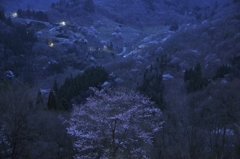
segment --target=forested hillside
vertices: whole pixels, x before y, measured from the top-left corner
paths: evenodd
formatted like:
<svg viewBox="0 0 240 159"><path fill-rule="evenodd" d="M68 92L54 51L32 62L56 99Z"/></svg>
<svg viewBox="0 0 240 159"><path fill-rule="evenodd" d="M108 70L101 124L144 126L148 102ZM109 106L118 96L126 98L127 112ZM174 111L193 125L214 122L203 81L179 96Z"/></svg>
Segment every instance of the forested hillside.
<svg viewBox="0 0 240 159"><path fill-rule="evenodd" d="M56 0L45 1L33 0L12 1L0 0L0 158L7 159L35 158L54 159L78 158L85 159L137 159L236 159L240 158L240 23L240 0L211 0L207 1L167 0Z"/></svg>

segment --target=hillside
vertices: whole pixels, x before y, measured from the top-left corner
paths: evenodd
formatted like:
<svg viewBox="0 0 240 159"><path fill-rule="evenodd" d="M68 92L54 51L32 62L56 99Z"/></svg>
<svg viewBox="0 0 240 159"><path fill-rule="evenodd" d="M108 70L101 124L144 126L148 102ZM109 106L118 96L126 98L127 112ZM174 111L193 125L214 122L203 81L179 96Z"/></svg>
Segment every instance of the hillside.
<svg viewBox="0 0 240 159"><path fill-rule="evenodd" d="M70 118L74 120L82 107L90 114L94 112L99 114L94 119L100 116L99 110L105 110L106 115L115 120L124 123L126 119L120 119L119 114L111 117L113 113L124 111L131 113L132 108L126 105L139 103L141 97L154 103L155 109L150 111L161 112L161 119L157 119L157 123L162 125L160 130L152 134L150 148L144 146L145 139L133 146L127 144L132 142L136 139L126 140L125 147L114 147L119 150L113 153L111 148L101 148L93 150L97 155L108 158L115 157L123 158L126 152L128 158L134 158L135 153L128 150L135 148L140 151L138 154L147 158L230 158L235 159L239 158L240 142L239 138L240 132L239 104L240 94L240 0L211 0L207 1L167 0L74 0L59 0L42 1L34 0L10 1L2 0L0 4L0 85L1 101L0 114L7 114L0 118L0 135L5 137L4 141L0 139L0 145L5 151L0 153L0 157L24 158L28 156L35 158L70 158L88 154L88 150L80 151L76 144L78 136L65 132L66 127L70 132ZM117 111L103 107L96 109L96 102L112 104L116 107ZM99 132L93 126L96 122L89 119L83 115L84 121L91 122L92 133ZM131 129L130 138L135 135L134 125L129 127L123 124L123 129L127 128ZM16 120L22 121L22 125L13 121L13 109L17 109ZM147 126L138 122L133 122L144 130ZM49 130L50 135L39 128L43 127ZM15 141L20 145L19 149L14 145ZM97 138L91 138L92 142L97 142ZM107 147L103 141L99 146ZM116 101L123 105L121 110ZM13 138L14 132L20 136ZM30 147L40 147L34 151ZM14 130L17 125L21 131ZM99 92L91 87L98 87ZM138 96L139 92L146 97ZM125 100L117 99L117 95ZM43 126L42 120L47 124ZM37 135L41 137L38 142ZM128 120L128 115L123 113ZM30 134L29 138L24 134ZM53 148L45 152L49 147ZM90 147L95 144L89 143Z"/></svg>

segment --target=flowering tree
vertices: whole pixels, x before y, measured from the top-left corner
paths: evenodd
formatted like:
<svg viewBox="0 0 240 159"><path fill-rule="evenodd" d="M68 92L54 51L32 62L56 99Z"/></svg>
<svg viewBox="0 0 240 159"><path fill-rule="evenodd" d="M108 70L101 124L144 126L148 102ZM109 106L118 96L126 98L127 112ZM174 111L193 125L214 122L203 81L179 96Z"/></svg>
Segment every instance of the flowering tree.
<svg viewBox="0 0 240 159"><path fill-rule="evenodd" d="M154 134L160 130L163 122L160 121L161 110L154 107L154 103L149 100L149 98L132 91L128 92L125 90L118 90L114 91L109 89L99 91L98 89L92 88L94 95L88 98L86 104L79 106L75 106L73 109L70 120L68 121L69 125L67 129L69 134L77 138L74 144L74 146L79 153L74 158L124 158L148 158L146 149L152 145L152 141Z"/></svg>

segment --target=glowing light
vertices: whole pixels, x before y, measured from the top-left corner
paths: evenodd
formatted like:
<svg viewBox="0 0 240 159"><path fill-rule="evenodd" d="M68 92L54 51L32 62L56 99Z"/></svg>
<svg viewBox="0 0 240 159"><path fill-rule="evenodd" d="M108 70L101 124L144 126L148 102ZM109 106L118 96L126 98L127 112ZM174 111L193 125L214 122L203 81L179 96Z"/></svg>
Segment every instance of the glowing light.
<svg viewBox="0 0 240 159"><path fill-rule="evenodd" d="M59 23L62 25L66 25L66 22L63 21Z"/></svg>
<svg viewBox="0 0 240 159"><path fill-rule="evenodd" d="M89 51L95 51L94 47L89 47Z"/></svg>
<svg viewBox="0 0 240 159"><path fill-rule="evenodd" d="M50 42L52 43L49 43L49 46L52 47L54 46L54 43Z"/></svg>
<svg viewBox="0 0 240 159"><path fill-rule="evenodd" d="M13 14L12 12L12 17L16 18L17 16L18 18L18 15L15 11Z"/></svg>
<svg viewBox="0 0 240 159"><path fill-rule="evenodd" d="M103 51L108 51L108 49L106 45L103 46Z"/></svg>

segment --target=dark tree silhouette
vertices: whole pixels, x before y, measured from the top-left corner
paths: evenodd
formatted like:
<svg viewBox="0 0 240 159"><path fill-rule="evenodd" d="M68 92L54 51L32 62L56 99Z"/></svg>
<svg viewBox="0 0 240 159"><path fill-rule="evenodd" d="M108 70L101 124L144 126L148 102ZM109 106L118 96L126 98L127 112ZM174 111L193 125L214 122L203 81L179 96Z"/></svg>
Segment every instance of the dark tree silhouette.
<svg viewBox="0 0 240 159"><path fill-rule="evenodd" d="M47 106L49 110L54 110L52 109L56 110L57 109L57 105L56 101L55 96L52 90L51 90L49 95L48 100Z"/></svg>
<svg viewBox="0 0 240 159"><path fill-rule="evenodd" d="M42 95L40 90L38 90L37 96L36 105L37 107L43 105L44 103Z"/></svg>
<svg viewBox="0 0 240 159"><path fill-rule="evenodd" d="M84 4L83 5L83 9L88 12L90 13L94 13L95 12L95 8L94 4L92 0L85 0Z"/></svg>

